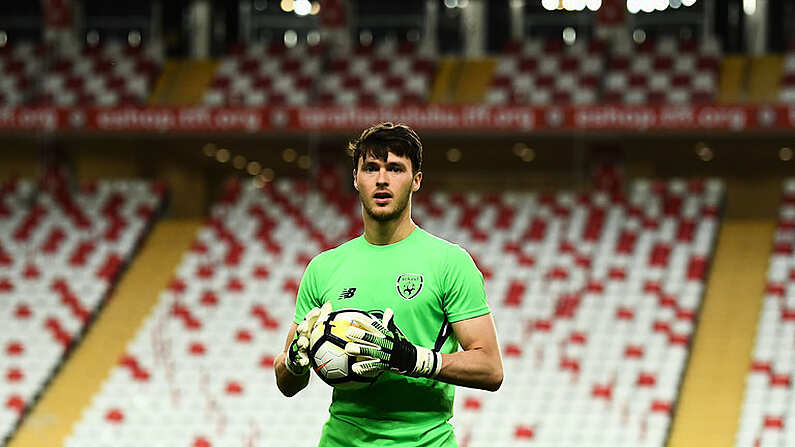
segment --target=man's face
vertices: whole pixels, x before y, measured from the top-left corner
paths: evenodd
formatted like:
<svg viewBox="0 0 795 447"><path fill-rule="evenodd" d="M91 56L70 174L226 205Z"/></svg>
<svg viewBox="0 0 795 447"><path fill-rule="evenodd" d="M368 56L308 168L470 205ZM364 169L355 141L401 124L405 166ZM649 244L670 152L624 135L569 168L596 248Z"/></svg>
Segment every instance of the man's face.
<svg viewBox="0 0 795 447"><path fill-rule="evenodd" d="M373 219L380 222L384 222L398 218L406 211L412 192L419 190L422 176L421 172L412 175L411 160L404 156L398 156L389 151L386 162L368 155L360 159L357 171L354 174L354 185L358 192L365 211Z"/></svg>

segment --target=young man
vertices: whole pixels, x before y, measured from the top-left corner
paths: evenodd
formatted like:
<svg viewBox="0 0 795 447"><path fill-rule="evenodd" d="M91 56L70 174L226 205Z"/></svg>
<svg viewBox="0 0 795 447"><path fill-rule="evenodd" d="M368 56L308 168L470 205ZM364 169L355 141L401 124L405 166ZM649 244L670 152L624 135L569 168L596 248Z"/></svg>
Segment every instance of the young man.
<svg viewBox="0 0 795 447"><path fill-rule="evenodd" d="M351 308L384 313L369 326L373 333L352 327L347 335L354 340L346 346L347 353L368 355L369 360L354 364L354 371L364 374L382 373L374 383L364 389L351 391L334 389L328 422L324 426L319 446L457 446L453 430L448 421L452 415L454 385L497 391L503 380L502 362L494 325L486 300L482 276L466 251L419 228L411 219L411 197L421 186L422 146L415 132L405 125L385 123L368 128L348 148L353 160L353 183L362 203L364 234L334 249L321 253L310 262L300 284L294 321L288 334L285 350L275 361L278 387L285 396L293 396L306 386L309 378L308 337L317 320L332 309ZM377 348L373 348L374 332L385 341Z"/></svg>

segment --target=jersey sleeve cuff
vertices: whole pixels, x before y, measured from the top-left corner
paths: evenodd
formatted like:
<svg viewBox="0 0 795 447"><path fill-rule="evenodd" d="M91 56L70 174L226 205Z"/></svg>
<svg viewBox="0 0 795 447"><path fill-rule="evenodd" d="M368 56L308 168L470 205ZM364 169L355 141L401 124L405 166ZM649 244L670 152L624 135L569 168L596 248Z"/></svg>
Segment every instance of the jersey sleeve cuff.
<svg viewBox="0 0 795 447"><path fill-rule="evenodd" d="M448 315L448 322L453 323L464 320L481 316L490 313L489 307L485 305L474 309L463 312L454 313Z"/></svg>

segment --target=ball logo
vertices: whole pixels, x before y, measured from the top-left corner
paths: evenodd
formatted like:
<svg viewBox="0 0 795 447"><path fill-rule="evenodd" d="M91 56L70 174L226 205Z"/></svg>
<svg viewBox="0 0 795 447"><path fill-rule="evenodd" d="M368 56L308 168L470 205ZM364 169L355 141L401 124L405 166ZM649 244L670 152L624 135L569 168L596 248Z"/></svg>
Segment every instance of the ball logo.
<svg viewBox="0 0 795 447"><path fill-rule="evenodd" d="M398 276L396 283L396 287L398 292L401 297L407 300L411 300L419 294L423 285L423 277L421 274L409 273L405 273Z"/></svg>

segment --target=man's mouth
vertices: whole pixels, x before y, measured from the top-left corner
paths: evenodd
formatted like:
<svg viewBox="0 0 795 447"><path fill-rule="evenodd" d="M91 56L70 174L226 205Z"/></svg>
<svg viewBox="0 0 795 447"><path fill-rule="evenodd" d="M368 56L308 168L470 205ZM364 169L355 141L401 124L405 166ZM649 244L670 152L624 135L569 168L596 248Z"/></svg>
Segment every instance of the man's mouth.
<svg viewBox="0 0 795 447"><path fill-rule="evenodd" d="M392 196L390 193L386 192L378 192L373 195L374 200L376 204L381 205L387 204L391 200Z"/></svg>

